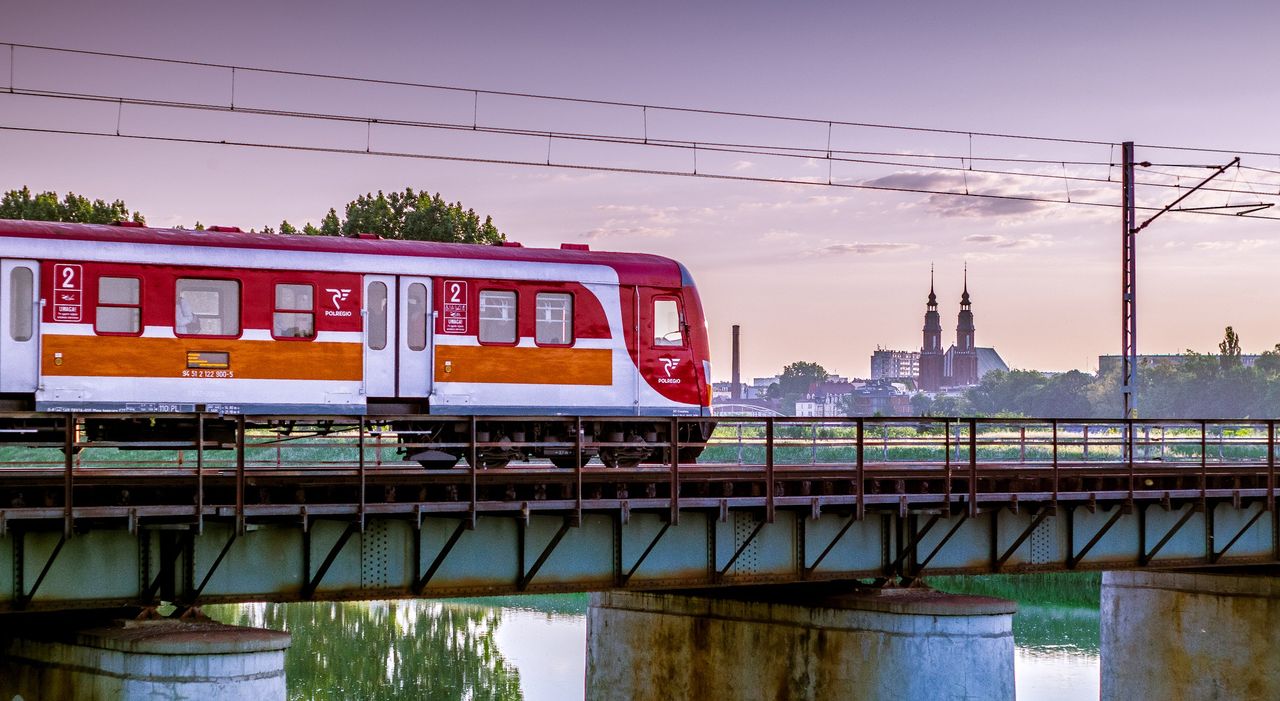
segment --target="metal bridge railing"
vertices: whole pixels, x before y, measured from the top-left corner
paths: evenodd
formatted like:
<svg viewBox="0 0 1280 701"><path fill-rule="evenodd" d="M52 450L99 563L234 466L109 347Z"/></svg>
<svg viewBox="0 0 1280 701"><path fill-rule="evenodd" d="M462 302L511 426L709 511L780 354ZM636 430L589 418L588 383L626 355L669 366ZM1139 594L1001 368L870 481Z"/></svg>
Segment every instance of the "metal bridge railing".
<svg viewBox="0 0 1280 701"><path fill-rule="evenodd" d="M843 417L718 417L226 416L207 414L62 414L0 413L0 532L16 521L61 521L68 535L79 521L122 518L202 523L206 518L233 519L242 530L248 521L329 515L364 521L370 514L420 518L426 513L460 513L473 520L481 513L527 514L536 510L559 511L580 520L585 510L664 510L673 524L685 509L761 508L770 521L778 508L844 508L859 516L871 509L928 507L977 513L985 504L1136 501L1264 499L1268 511L1275 505L1276 420L1215 420ZM562 467L534 454L556 452ZM592 456L606 457L613 467L587 460Z"/></svg>

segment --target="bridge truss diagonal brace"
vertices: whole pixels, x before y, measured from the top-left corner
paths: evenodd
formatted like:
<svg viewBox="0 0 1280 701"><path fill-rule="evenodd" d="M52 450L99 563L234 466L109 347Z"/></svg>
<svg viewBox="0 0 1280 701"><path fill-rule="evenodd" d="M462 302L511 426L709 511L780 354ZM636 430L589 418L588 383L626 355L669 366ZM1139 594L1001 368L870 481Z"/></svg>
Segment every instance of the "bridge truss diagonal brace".
<svg viewBox="0 0 1280 701"><path fill-rule="evenodd" d="M192 607L196 605L200 596L222 563L239 536L238 531L233 528L226 542L197 587L185 599L183 603L188 607Z"/></svg>
<svg viewBox="0 0 1280 701"><path fill-rule="evenodd" d="M1073 537L1074 531L1074 520L1071 516L1075 510L1068 510L1068 540L1069 546L1068 551L1069 555L1065 564L1068 570L1073 570L1087 555L1092 549L1103 537L1120 519L1128 510L1125 506L1117 505L1112 516L1107 521L1084 546L1078 553L1074 551Z"/></svg>
<svg viewBox="0 0 1280 701"><path fill-rule="evenodd" d="M716 571L714 577L715 581L721 581L741 556L752 543L763 528L769 522L767 518L759 521L749 535L737 549L732 556L724 566ZM714 548L711 552L714 554Z"/></svg>
<svg viewBox="0 0 1280 701"><path fill-rule="evenodd" d="M1144 507L1140 512L1139 531L1144 542L1140 554L1139 565L1146 567L1163 548L1198 511L1194 506L1186 506L1186 512L1172 525L1161 539L1154 545L1150 551L1145 551L1146 511Z"/></svg>
<svg viewBox="0 0 1280 701"><path fill-rule="evenodd" d="M999 572L1003 566L1043 522L1049 516L1054 512L1051 508L1041 508L1026 528L1023 529L1019 536L992 564L992 571ZM992 523L994 528L995 520L993 519Z"/></svg>
<svg viewBox="0 0 1280 701"><path fill-rule="evenodd" d="M520 568L521 574L517 582L517 590L524 591L537 574L567 533L574 525L574 520L572 516L565 516L560 527L545 547L530 568L526 571L524 567L524 555L527 533L527 526L525 521L519 521L519 546Z"/></svg>
<svg viewBox="0 0 1280 701"><path fill-rule="evenodd" d="M1215 565L1260 519L1267 512L1265 508L1260 508L1254 515L1228 542L1221 550L1211 550L1210 563Z"/></svg>
<svg viewBox="0 0 1280 701"><path fill-rule="evenodd" d="M65 533L60 537L58 542L50 554L30 590L24 592L25 547L23 531L15 529L13 533L15 541L13 546L14 590L14 608L21 611L31 602L60 553L68 538Z"/></svg>
<svg viewBox="0 0 1280 701"><path fill-rule="evenodd" d="M803 565L802 570L802 578L809 578L818 567L833 550L838 543L856 522L860 520L860 516L855 507L854 512L848 517L840 529L830 541L824 549L811 564ZM801 522L798 532L803 535L804 524ZM804 555L803 547L800 552L802 558ZM814 508L816 514L816 505Z"/></svg>
<svg viewBox="0 0 1280 701"><path fill-rule="evenodd" d="M331 548L322 564L302 590L301 595L303 600L309 600L313 597L321 582L344 547L354 534L360 530L361 526L360 522L351 522L346 528ZM309 537L306 541L309 551Z"/></svg>
<svg viewBox="0 0 1280 701"><path fill-rule="evenodd" d="M638 570L665 535L673 523L669 520L664 522L662 526L628 571L619 575L619 586L626 586L629 581Z"/></svg>
<svg viewBox="0 0 1280 701"><path fill-rule="evenodd" d="M472 518L468 517L461 519L426 571L414 583L410 590L416 595L420 595L430 581L435 575L465 531L473 529ZM416 538L415 553L421 553L421 528L415 531Z"/></svg>
<svg viewBox="0 0 1280 701"><path fill-rule="evenodd" d="M925 558L916 565L913 569L913 577L919 577L933 559L940 553L943 548L965 523L969 518L968 510L960 512L956 522L939 541Z"/></svg>
<svg viewBox="0 0 1280 701"><path fill-rule="evenodd" d="M885 570L886 575L903 574L902 565L917 549L923 539L940 520L942 514L933 514L922 528L912 533L905 546L901 547L896 557ZM914 519L907 519L908 527L913 530Z"/></svg>

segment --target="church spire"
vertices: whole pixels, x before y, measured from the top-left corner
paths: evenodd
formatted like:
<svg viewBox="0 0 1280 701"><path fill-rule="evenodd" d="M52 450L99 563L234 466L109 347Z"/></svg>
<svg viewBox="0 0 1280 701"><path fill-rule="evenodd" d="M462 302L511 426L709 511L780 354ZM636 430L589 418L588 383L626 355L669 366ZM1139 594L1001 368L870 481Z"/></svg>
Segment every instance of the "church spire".
<svg viewBox="0 0 1280 701"><path fill-rule="evenodd" d="M961 301L962 308L968 308L970 304L970 296L967 287L967 261L964 266L964 283Z"/></svg>
<svg viewBox="0 0 1280 701"><path fill-rule="evenodd" d="M933 309L936 309L937 305L937 300L934 288L934 267L931 262L930 279L930 290L928 298L928 306Z"/></svg>

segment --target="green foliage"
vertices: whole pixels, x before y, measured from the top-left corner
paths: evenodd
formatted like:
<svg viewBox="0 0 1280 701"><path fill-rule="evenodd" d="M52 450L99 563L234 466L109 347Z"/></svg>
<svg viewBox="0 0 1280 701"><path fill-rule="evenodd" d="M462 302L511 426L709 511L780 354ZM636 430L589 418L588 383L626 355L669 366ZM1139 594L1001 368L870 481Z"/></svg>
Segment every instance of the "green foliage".
<svg viewBox="0 0 1280 701"><path fill-rule="evenodd" d="M779 391L782 397L792 398L803 397L813 384L825 381L829 374L821 365L813 362L799 361L785 366L779 380Z"/></svg>
<svg viewBox="0 0 1280 701"><path fill-rule="evenodd" d="M1234 331L1232 326L1225 327L1224 340L1219 343L1220 359L1221 365L1225 368L1239 367L1241 363L1240 357L1241 353L1240 340L1238 335Z"/></svg>
<svg viewBox="0 0 1280 701"><path fill-rule="evenodd" d="M294 636L284 659L289 699L474 699L478 701L517 701L522 698L518 669L500 652L495 635L503 614L500 609L463 603L423 601L315 603L205 606L204 611L213 618L234 625L262 627L288 631Z"/></svg>
<svg viewBox="0 0 1280 701"><path fill-rule="evenodd" d="M483 219L472 209L465 209L460 202L449 203L438 193L431 195L408 188L402 192L363 194L347 204L342 217L331 207L318 226L306 222L301 229L283 220L277 231L284 235L315 235L336 236L369 233L391 239L487 244L501 243L507 239L486 215ZM92 200L70 193L60 200L56 192L46 192L33 195L27 187L6 192L0 200L0 218L108 224L124 220L145 223L145 219L138 211L130 212L123 201ZM264 225L260 233L275 234L277 228ZM203 225L197 221L194 229L203 230Z"/></svg>
<svg viewBox="0 0 1280 701"><path fill-rule="evenodd" d="M372 233L390 239L490 244L506 241L505 237L493 224L490 216L482 221L474 209L464 209L460 202L448 203L438 194L430 195L407 188L402 192L366 194L347 204L344 219L339 227L342 234ZM329 233L322 224L322 233Z"/></svg>
<svg viewBox="0 0 1280 701"><path fill-rule="evenodd" d="M85 197L69 192L61 199L52 191L33 195L27 186L21 189L6 191L0 201L0 218L83 223L108 224L118 221L129 221L145 223L145 219L138 211L131 212L123 201L117 200L109 203L100 199L91 201Z"/></svg>
<svg viewBox="0 0 1280 701"><path fill-rule="evenodd" d="M1096 572L1065 572L1061 573L1037 573L1002 575L971 575L927 577L926 581L929 586L948 593L969 594L1008 599L1018 602L1044 605L1097 607L1100 602L1101 574Z"/></svg>
<svg viewBox="0 0 1280 701"><path fill-rule="evenodd" d="M1228 326L1217 356L1188 350L1181 356L1151 365L1143 365L1138 374L1138 406L1142 417L1150 418L1274 418L1280 416L1280 344L1260 356L1252 368L1243 366L1239 336ZM973 411L980 415L1010 414L1038 417L1085 418L1115 418L1121 413L1118 371L1096 376L1074 371L1053 375L1030 371L993 372L984 377L981 383L966 393ZM929 409L931 416L962 415L943 411L938 405L940 398Z"/></svg>

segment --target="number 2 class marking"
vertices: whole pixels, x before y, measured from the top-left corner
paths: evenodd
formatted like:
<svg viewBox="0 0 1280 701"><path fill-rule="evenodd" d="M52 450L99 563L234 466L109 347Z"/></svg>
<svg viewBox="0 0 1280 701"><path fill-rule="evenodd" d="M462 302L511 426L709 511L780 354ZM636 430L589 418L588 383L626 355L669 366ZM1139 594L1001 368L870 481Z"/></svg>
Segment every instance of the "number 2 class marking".
<svg viewBox="0 0 1280 701"><path fill-rule="evenodd" d="M449 286L450 291L449 300L452 303L461 303L462 301L461 297L462 289L462 285L457 282L452 282Z"/></svg>
<svg viewBox="0 0 1280 701"><path fill-rule="evenodd" d="M67 289L72 289L76 288L75 281L76 270L72 267L68 266L61 267L62 281L61 287Z"/></svg>

